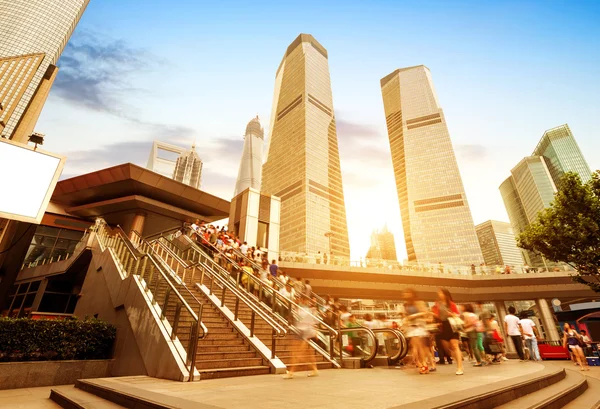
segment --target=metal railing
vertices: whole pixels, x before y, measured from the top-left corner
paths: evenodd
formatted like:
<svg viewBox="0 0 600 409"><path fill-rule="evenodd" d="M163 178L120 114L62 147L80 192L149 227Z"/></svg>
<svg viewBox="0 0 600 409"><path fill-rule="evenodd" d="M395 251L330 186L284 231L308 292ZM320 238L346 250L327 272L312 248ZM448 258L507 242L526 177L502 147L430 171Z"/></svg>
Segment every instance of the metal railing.
<svg viewBox="0 0 600 409"><path fill-rule="evenodd" d="M201 261L190 263L179 256L176 251L160 240L156 240L151 244L156 246L156 250L159 255L177 274L181 274L181 279L185 282L187 277L189 282L193 284L195 278L199 278L199 282L194 283L197 286L204 283L206 276L211 284L207 285L210 295L220 296L221 307L226 306L227 302L226 297L227 290L235 296L235 302L233 306L228 306L233 312L235 321L240 320L240 307L243 303L251 311L249 331L252 338L255 334L255 324L257 319L261 319L268 324L272 331L271 336L271 344L272 354L271 358L275 358L276 344L278 338L285 337L288 333L287 328L264 311L265 310L243 291L241 291L229 277L224 276L221 272L212 270ZM215 286L221 288L215 290Z"/></svg>
<svg viewBox="0 0 600 409"><path fill-rule="evenodd" d="M293 325L295 312L302 306L280 294L276 289L269 286L258 278L242 270L233 263L229 263L232 268L231 273L212 259L196 242L185 234L177 238L185 243L185 249L180 248L164 236L159 239L177 253L181 258L190 260L194 263L202 262L204 266L215 274L225 278L237 287L245 289L245 293L254 300L265 305L271 312L271 316L283 323L292 331L296 331ZM319 317L311 314L321 329L330 333L330 343L334 343L339 335L338 331L326 323ZM334 363L333 347L329 348L329 352L312 342L314 349L329 360Z"/></svg>
<svg viewBox="0 0 600 409"><path fill-rule="evenodd" d="M107 249L112 253L115 259L120 265L122 272L127 276L133 275L138 277L144 285L144 290L150 294L152 304L160 308L160 317L165 329L173 341L177 339L183 345L182 340L187 337L187 346L184 346L185 354L176 348L181 359L185 362L190 374L189 381L194 379L195 361L198 340L205 338L208 334L208 328L201 322L202 304L198 306L198 312L194 311L172 282L152 255L138 250L120 228L111 231L102 219L94 228L96 232L98 241L103 251ZM181 325L182 315L190 317L192 321L188 332L183 332ZM174 314L172 318L166 311L174 307ZM167 320L168 325L162 321Z"/></svg>

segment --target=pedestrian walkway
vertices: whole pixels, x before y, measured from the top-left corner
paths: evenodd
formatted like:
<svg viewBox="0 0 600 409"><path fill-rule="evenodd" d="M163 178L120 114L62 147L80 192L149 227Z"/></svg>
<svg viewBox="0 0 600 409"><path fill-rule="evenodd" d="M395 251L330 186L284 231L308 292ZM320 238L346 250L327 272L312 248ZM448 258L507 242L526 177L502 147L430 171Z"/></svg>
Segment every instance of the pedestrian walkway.
<svg viewBox="0 0 600 409"><path fill-rule="evenodd" d="M212 409L223 408L265 409L274 408L341 408L345 409L358 408L389 408L471 388L475 386L493 383L541 371L545 367L541 364L512 362L487 368L467 368L464 376L455 376L455 366L440 366L438 372L427 375L419 375L415 369L377 368L371 369L322 371L318 378L308 378L305 373L299 373L294 379L286 380L277 375L267 375L225 379L206 380L194 383L182 383L146 377L106 378L101 380L104 386L117 389L126 393L150 397L155 394L161 394L161 402L168 403L174 407L188 407Z"/></svg>

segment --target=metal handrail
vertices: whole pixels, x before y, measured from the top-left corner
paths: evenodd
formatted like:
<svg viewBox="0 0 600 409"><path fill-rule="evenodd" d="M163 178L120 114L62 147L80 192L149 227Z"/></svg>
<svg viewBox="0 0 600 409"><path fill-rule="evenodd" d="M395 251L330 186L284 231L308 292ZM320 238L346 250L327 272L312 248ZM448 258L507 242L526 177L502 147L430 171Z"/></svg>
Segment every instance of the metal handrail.
<svg viewBox="0 0 600 409"><path fill-rule="evenodd" d="M272 328L271 355L272 360L276 355L276 339L285 337L288 332L286 328L263 311L259 305L242 291L241 291L231 282L217 273L213 272L202 263L195 263L190 265L165 244L157 240L153 241L163 250L162 258L168 263L165 256L165 251L175 261L186 269L192 269L191 278L192 282L195 275L195 271L197 267L201 267L201 282L204 282L203 277L206 272L211 279L211 283L209 289L211 296L213 293L213 284L216 280L223 290L221 301L221 306L225 305L225 292L228 290L233 293L236 298L234 312L234 321L239 320L239 311L240 301L244 303L251 311L250 336L254 336L255 328L255 316L261 318ZM196 282L196 286L200 289L200 284Z"/></svg>
<svg viewBox="0 0 600 409"><path fill-rule="evenodd" d="M236 268L237 275L236 280L237 284L240 285L241 277L240 273L248 275L248 282L247 286L249 286L251 279L259 288L259 294L262 294L265 290L271 292L275 300L279 300L280 305L287 304L290 309L293 307L298 308L302 308L299 304L283 296L279 292L272 288L267 287L263 281L253 276L246 273L246 272L234 265ZM182 236L191 246L194 251L202 254L207 259L220 269L225 271L228 276L230 274L205 254L193 240L187 236ZM337 337L338 335L338 331L329 325L319 317L312 314L310 315L323 327L327 329ZM273 312L275 312L277 301L273 301ZM256 297L252 294L251 294L248 287L246 289L251 297ZM258 301L263 301L259 297Z"/></svg>
<svg viewBox="0 0 600 409"><path fill-rule="evenodd" d="M192 298L199 306L199 310L198 321L200 326L202 327L203 333L207 333L209 331L205 325L201 320L203 308L203 303L192 293L184 282L172 271L171 267L167 263L168 270L171 274L172 278L181 280L180 284L185 292L192 297ZM159 261L164 261L151 245L151 244L146 241L137 231L133 230L132 232L138 239L144 253L148 255L148 249ZM123 232L120 226L116 226ZM204 339L201 336L200 339Z"/></svg>
<svg viewBox="0 0 600 409"><path fill-rule="evenodd" d="M157 298L159 285L161 277L168 284L161 310L161 318L166 318L166 311L171 293L172 291L179 300L177 304L170 335L172 341L177 338L181 308L185 308L194 321L190 329L190 337L185 358L180 352L179 354L189 367L189 380L192 381L195 368L195 359L198 339L204 339L208 334L208 330L199 318L202 313L202 305L197 315L169 279L155 260L148 254L137 254L129 239L120 227L111 237L106 230L106 222L100 219L100 223L95 226L98 240L103 249L111 249L127 275L137 275L146 282L145 291L149 291L152 295L152 303L159 305ZM149 287L152 282L154 270L158 271L156 285L153 292ZM148 259L153 267L146 280L145 275ZM198 334L201 326L203 332L202 337ZM165 326L166 331L170 329Z"/></svg>

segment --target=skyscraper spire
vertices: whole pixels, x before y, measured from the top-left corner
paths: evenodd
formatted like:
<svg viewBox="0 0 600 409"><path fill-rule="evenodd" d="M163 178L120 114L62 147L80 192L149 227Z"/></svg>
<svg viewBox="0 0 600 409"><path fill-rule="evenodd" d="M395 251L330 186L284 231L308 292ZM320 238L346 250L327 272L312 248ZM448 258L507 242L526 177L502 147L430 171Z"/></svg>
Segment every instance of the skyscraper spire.
<svg viewBox="0 0 600 409"><path fill-rule="evenodd" d="M260 190L261 185L262 163L262 157L264 137L264 131L260 123L258 115L247 124L244 139L244 144L234 195L235 196L249 188Z"/></svg>

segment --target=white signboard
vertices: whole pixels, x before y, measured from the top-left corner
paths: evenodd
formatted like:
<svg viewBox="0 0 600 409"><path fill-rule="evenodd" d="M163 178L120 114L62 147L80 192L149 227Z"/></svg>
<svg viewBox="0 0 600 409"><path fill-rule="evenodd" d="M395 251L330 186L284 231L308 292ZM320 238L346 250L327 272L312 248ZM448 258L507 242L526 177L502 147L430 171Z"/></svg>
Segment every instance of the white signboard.
<svg viewBox="0 0 600 409"><path fill-rule="evenodd" d="M39 150L29 146L16 143L0 137L0 217L20 221L39 224L41 221L64 165L65 161L64 157Z"/></svg>

